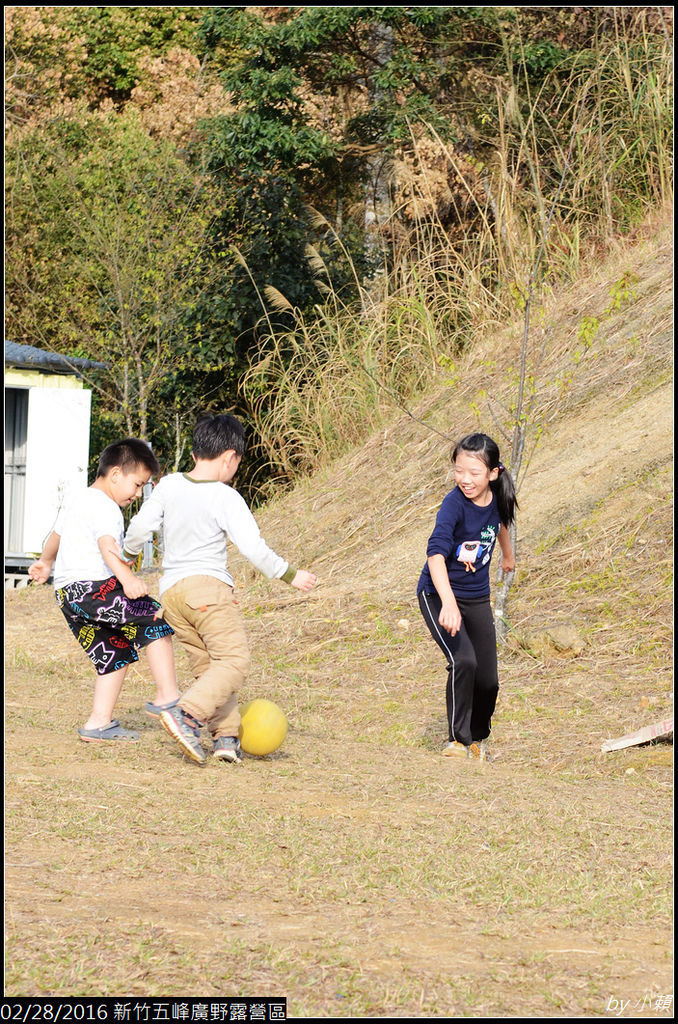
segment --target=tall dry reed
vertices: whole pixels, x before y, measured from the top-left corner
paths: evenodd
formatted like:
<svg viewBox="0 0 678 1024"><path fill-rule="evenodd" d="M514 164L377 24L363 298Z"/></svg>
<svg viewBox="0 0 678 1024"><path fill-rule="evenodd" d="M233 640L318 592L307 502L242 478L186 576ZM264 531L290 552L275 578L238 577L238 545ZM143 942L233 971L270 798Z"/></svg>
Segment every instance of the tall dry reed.
<svg viewBox="0 0 678 1024"><path fill-rule="evenodd" d="M411 151L416 161L423 138L430 156L432 142L448 172L467 197L467 230L452 241L430 195L419 195L426 215L412 217L404 233L402 211L394 210L398 227L387 270L374 282L361 281L337 233L324 217L316 217L316 227L340 249L354 276L356 301L347 304L332 287L328 269L316 249L308 245L309 270L326 296L324 303L302 313L272 288L264 289L262 305L288 313L289 328L275 331L267 314L261 321L261 347L241 382L273 475L290 480L313 470L357 443L442 375L451 382L456 379L462 354L475 337L521 316L529 297L553 283L575 277L591 248L628 229L652 208L670 203L672 184L672 57L668 37L653 35L642 24L632 37L619 29L614 45L600 48L593 61L577 61L534 96L512 72L496 84L496 126L489 146L486 139L471 170L454 148L426 126L413 126Z"/></svg>

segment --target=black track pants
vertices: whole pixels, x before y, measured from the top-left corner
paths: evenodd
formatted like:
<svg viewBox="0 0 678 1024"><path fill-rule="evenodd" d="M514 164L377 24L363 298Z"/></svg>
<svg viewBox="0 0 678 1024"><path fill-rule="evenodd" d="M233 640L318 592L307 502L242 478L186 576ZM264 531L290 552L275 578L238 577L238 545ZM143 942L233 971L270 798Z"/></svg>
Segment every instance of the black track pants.
<svg viewBox="0 0 678 1024"><path fill-rule="evenodd" d="M456 598L462 619L461 629L454 637L439 624L441 601L437 593L427 594L422 592L419 596L420 609L432 636L443 652L447 660L448 675L446 693L449 738L468 746L489 736L498 692L497 650L494 620L489 597L470 599Z"/></svg>

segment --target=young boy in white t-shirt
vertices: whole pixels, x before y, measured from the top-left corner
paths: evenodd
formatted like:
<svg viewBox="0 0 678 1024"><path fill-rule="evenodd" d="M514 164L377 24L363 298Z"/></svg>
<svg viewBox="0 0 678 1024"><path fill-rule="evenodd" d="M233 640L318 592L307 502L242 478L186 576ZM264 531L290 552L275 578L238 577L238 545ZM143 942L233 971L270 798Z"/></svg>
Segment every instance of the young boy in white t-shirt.
<svg viewBox="0 0 678 1024"><path fill-rule="evenodd" d="M39 559L29 567L29 576L36 583L47 582L54 566L54 583L56 599L73 634L94 665L97 674L91 715L79 732L80 739L88 741L138 740L138 733L121 727L113 712L129 665L139 660L135 648L144 647L156 687L155 705L146 705L161 708L177 705L178 697L172 642L172 630L163 619L161 605L148 596L148 587L119 556L122 548L124 525L121 510L141 496L143 487L160 468L149 446L139 439L131 438L108 446L101 454L96 481L86 490L73 495L60 512L56 523Z"/></svg>
<svg viewBox="0 0 678 1024"><path fill-rule="evenodd" d="M129 524L124 543L124 557L134 558L154 532L163 526L163 575L158 586L165 617L187 653L195 682L184 692L177 706L161 711L160 721L190 759L202 765L207 757L200 741L200 729L206 725L214 741L213 754L219 760L234 763L241 761L238 737L240 719L237 696L250 668L250 656L242 615L234 594L233 579L227 568L227 539L234 543L243 555L268 578L278 578L305 592L315 586L317 576L305 570L296 570L267 546L243 497L230 486L246 447L243 426L229 414L206 414L197 421L193 436L194 469L187 473L174 473L162 479Z"/></svg>

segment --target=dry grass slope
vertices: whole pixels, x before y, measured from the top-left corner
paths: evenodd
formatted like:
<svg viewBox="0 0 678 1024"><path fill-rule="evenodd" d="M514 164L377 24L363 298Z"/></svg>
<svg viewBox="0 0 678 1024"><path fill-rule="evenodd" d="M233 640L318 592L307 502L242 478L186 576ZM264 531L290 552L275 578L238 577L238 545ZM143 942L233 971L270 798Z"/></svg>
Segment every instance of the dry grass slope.
<svg viewBox="0 0 678 1024"><path fill-rule="evenodd" d="M501 694L495 722L496 761L490 765L448 764L438 753L445 734L442 660L419 620L413 592L434 514L450 483L447 446L407 416L269 506L258 517L269 544L321 575L321 585L308 599L257 577L236 553L233 559L256 661L246 695L274 698L287 712L291 730L280 753L233 769L211 762L202 770L182 760L161 730L145 722L140 709L150 690L145 664L132 674L119 708L123 723L145 730L133 750L91 749L74 736L90 698L90 669L64 628L50 593L34 589L8 594L6 636L6 994L285 995L295 1016L603 1016L610 998L629 1001L627 1016L647 1016L672 987L672 747L661 745L600 754L602 740L671 714L671 593L672 289L670 228L658 221L580 282L553 295L544 316L549 329L538 412L546 427L521 491L519 574L510 599L511 633L500 653ZM468 410L482 387L498 401L509 394L520 334L520 324L483 341L461 368L461 384L431 392L414 412L446 433L495 428L490 415ZM584 316L600 319L600 328L577 366L573 361ZM610 294L625 274L635 285L620 308L610 310ZM575 632L569 647L557 638L563 625Z"/></svg>

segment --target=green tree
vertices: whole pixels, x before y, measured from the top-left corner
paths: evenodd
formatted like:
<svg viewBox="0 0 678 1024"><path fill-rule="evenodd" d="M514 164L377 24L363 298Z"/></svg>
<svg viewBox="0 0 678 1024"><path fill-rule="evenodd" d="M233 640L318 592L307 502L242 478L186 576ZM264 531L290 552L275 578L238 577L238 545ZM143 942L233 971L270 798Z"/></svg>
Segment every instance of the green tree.
<svg viewBox="0 0 678 1024"><path fill-rule="evenodd" d="M210 8L205 15L200 31L205 51L216 66L223 62L222 81L236 111L212 120L206 127L207 163L224 196L223 214L216 225L222 247L234 240L245 257L258 288L272 284L297 308L307 308L318 298L303 257L304 244L312 240L340 281L353 281L331 246L311 230L306 206L318 208L346 244L353 261L365 280L385 267L398 215L393 213L394 154L412 149L413 125L437 132L442 140L470 152L496 106L496 79L521 58L533 77L546 76L565 53L555 37L563 33L561 20L510 8L432 8L311 7L307 8ZM246 321L236 326L250 332L261 313L250 276L234 266L233 288L234 308L246 311ZM478 185L479 195L488 189L487 175ZM449 209L446 219L454 221L457 211ZM475 214L472 203L463 215Z"/></svg>
<svg viewBox="0 0 678 1024"><path fill-rule="evenodd" d="M68 100L85 101L91 110L108 101L119 106L129 99L134 88L144 78L143 59L149 55L161 56L174 47L183 47L195 52L200 48L196 30L206 8L175 7L12 7L6 8L5 36L7 75L6 109L9 122L20 123L42 116Z"/></svg>
<svg viewBox="0 0 678 1024"><path fill-rule="evenodd" d="M211 345L202 333L196 305L209 284L210 262L206 242L212 208L209 191L201 178L179 159L170 144L151 140L133 116L112 116L57 123L22 137L21 144L8 152L7 253L7 330L14 339L57 351L107 362L108 370L90 380L101 398L100 413L111 429L151 439L169 462L181 446L186 419L200 402L200 386L211 372L229 362L228 352Z"/></svg>

